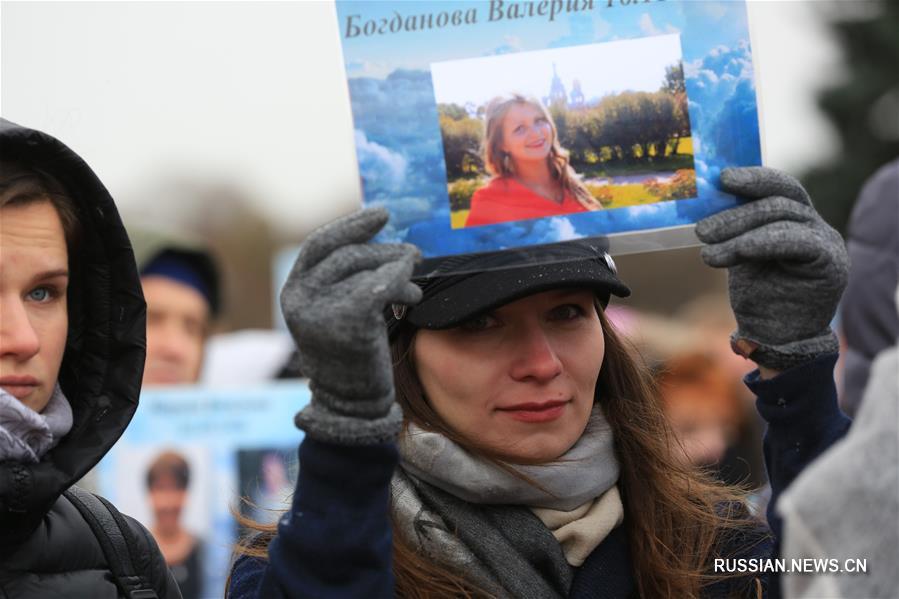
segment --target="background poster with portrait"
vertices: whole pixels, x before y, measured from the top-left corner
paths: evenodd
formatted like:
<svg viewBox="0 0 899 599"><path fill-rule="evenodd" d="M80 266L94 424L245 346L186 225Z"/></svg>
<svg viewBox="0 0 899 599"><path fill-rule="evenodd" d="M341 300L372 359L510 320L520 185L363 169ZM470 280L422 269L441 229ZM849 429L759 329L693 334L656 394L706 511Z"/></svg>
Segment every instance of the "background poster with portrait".
<svg viewBox="0 0 899 599"><path fill-rule="evenodd" d="M714 186L722 167L761 164L761 140L746 8L743 0L694 2L681 0L558 0L415 3L399 1L338 1L336 5L351 103L364 204L386 206L392 217L378 241L415 243L426 258L473 252L482 252L589 237L606 237L612 254L696 245L691 224L708 215L734 205L737 201ZM559 194L558 211L515 207L515 198L543 191L517 184L514 162L553 146L567 157L582 196L572 209ZM551 123L544 134L513 144L509 112L498 115L492 100L523 95L538 106L530 121ZM484 134L489 119L509 128L501 148ZM485 219L482 208L491 196L503 207ZM511 190L508 203L500 190Z"/></svg>
<svg viewBox="0 0 899 599"><path fill-rule="evenodd" d="M303 433L294 426L294 414L311 399L305 382L285 381L245 389L188 387L143 391L137 413L125 432L98 467L98 492L125 513L135 518L152 531L158 526L177 526L194 538L197 556L171 568L177 580L188 580L184 593L185 599L223 597L233 546L240 533L232 509L263 523L272 523L288 508L298 471L296 452ZM187 470L186 489L180 479Z"/></svg>

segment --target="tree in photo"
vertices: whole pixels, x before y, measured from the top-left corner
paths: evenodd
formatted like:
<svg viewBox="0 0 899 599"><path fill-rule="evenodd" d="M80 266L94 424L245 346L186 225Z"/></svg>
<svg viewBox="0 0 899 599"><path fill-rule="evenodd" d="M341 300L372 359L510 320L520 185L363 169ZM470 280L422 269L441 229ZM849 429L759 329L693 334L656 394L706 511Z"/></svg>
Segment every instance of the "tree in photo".
<svg viewBox="0 0 899 599"><path fill-rule="evenodd" d="M673 99L673 117L677 123L676 131L667 139L664 155L676 154L681 138L690 136L691 132L690 125L685 80L682 60L666 67L666 73L661 90Z"/></svg>
<svg viewBox="0 0 899 599"><path fill-rule="evenodd" d="M448 179L480 177L483 173L483 164L480 149L483 133L483 125L480 120L470 117L464 108L454 104L442 104L438 106L439 124L442 136Z"/></svg>

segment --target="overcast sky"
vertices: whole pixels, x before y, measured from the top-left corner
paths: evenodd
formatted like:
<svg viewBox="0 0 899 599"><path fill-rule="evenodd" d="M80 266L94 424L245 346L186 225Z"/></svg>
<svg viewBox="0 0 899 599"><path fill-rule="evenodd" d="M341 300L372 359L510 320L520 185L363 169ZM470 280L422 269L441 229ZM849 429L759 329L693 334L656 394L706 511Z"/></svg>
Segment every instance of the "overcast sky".
<svg viewBox="0 0 899 599"><path fill-rule="evenodd" d="M175 175L232 183L249 191L281 232L303 231L357 206L360 198L348 96L334 5L326 1L270 3L166 2L153 3L3 2L0 8L0 111L5 118L52 133L78 151L98 173L126 212L158 215L166 203L153 192ZM839 55L813 2L751 2L749 6L768 165L796 172L834 151L832 133L814 106L814 89L835 79Z"/></svg>

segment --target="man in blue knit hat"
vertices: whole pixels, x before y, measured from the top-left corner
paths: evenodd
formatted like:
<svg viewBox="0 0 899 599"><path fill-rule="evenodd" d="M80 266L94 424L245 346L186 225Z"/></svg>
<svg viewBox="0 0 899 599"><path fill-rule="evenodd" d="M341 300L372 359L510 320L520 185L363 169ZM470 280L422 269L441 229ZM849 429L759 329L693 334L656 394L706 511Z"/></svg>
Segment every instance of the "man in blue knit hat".
<svg viewBox="0 0 899 599"><path fill-rule="evenodd" d="M141 263L140 274L143 291L147 304L147 354L143 382L144 386L163 385L192 384L197 382L203 361L206 341L213 318L218 315L220 307L218 271L210 253L201 248L171 244L156 247Z"/></svg>

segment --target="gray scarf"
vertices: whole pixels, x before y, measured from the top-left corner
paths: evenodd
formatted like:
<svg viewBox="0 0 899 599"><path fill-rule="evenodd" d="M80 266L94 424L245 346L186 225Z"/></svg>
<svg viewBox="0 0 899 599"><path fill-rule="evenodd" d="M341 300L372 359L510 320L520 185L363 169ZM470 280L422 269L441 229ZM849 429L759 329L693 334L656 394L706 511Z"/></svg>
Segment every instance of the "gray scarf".
<svg viewBox="0 0 899 599"><path fill-rule="evenodd" d="M598 407L593 410L584 433L571 449L557 461L538 465L514 465L514 469L529 479L537 482L540 488L492 463L481 460L438 433L428 432L413 424L409 425L408 432L400 438L401 465L406 472L465 501L481 504L509 504L569 511L597 497L612 487L618 479L619 466L614 454L611 428Z"/></svg>
<svg viewBox="0 0 899 599"><path fill-rule="evenodd" d="M70 404L57 384L47 405L41 413L36 412L4 390L0 388L0 461L6 460L36 463L71 430L73 423L73 415Z"/></svg>
<svg viewBox="0 0 899 599"><path fill-rule="evenodd" d="M614 455L611 431L600 410L596 408L581 439L558 461L544 465L513 467L543 487L544 491L490 463L480 460L443 436L412 426L400 441L401 465L391 483L392 503L398 532L421 553L460 573L483 589L499 597L538 598L567 596L573 579L573 571L553 534L528 508L537 506L569 511L604 493L617 483L619 466Z"/></svg>

